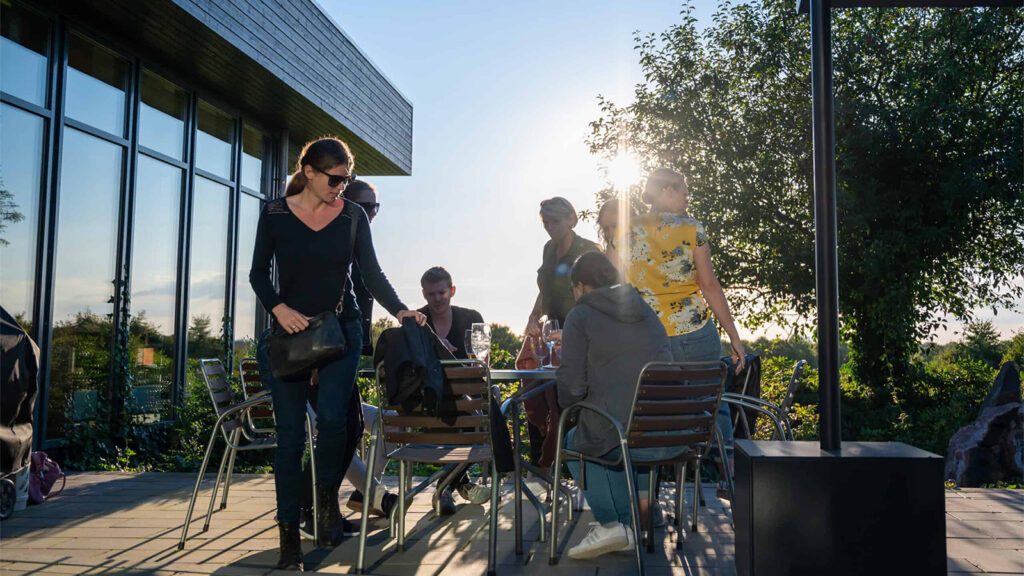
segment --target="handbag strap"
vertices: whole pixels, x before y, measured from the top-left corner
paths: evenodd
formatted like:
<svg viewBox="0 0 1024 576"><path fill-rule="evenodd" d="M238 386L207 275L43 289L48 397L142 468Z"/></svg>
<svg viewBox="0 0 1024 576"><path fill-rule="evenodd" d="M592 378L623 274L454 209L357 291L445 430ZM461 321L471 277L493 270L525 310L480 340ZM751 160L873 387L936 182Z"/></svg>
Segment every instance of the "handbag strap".
<svg viewBox="0 0 1024 576"><path fill-rule="evenodd" d="M348 254L349 258L350 270L354 264L354 250L356 239L358 224L358 213L355 212L354 203L346 199L342 199L345 203L345 209L349 209L350 213L351 222ZM351 271L346 279L346 283L343 287L342 295L335 309L336 315L341 316L343 309L344 300L347 290L348 284L351 280Z"/></svg>

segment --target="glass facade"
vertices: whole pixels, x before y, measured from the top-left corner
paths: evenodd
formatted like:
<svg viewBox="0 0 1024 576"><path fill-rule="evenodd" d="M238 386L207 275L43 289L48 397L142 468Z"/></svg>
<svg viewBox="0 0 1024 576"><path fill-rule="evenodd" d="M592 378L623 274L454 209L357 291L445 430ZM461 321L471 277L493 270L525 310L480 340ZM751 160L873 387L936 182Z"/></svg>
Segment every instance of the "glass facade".
<svg viewBox="0 0 1024 576"><path fill-rule="evenodd" d="M19 7L5 3L3 16L0 20L0 28L2 35L0 42L0 90L37 106L46 106L49 68L47 63L50 41L50 24L43 18Z"/></svg>
<svg viewBox="0 0 1024 576"><path fill-rule="evenodd" d="M65 115L69 118L80 121L119 137L124 137L126 109L126 90L129 68L127 60L78 34L70 34L65 99Z"/></svg>
<svg viewBox="0 0 1024 576"><path fill-rule="evenodd" d="M52 351L48 401L47 436L60 435L64 428L66 411L74 418L85 419L95 417L97 404L104 399L110 376L110 358L113 339L113 302L116 278L119 198L121 194L123 149L119 146L69 127L64 130L55 252Z"/></svg>
<svg viewBox="0 0 1024 576"><path fill-rule="evenodd" d="M126 354L134 380L128 405L147 423L172 418L187 386L197 378L191 368L200 358L224 358L236 343L247 343L266 322L247 281L258 214L264 202L278 193L269 183L281 181L274 158L280 159L279 140L180 80L146 67L149 63L102 41L91 32L13 0L2 0L0 63L0 304L23 323L40 345L43 364L37 424L40 447L61 441L73 421L96 418L121 389L112 385L114 356ZM119 348L117 333L128 333L128 350Z"/></svg>
<svg viewBox="0 0 1024 576"><path fill-rule="evenodd" d="M181 209L183 170L140 153L138 159L133 227L136 238L132 245L131 272L131 360L134 366L135 386L139 407L148 418L162 419L168 417L173 397L175 346L175 305L179 258L178 245L179 220Z"/></svg>
<svg viewBox="0 0 1024 576"><path fill-rule="evenodd" d="M0 104L0 216L0 268L3 280L0 284L0 305L32 332L32 310L34 305L36 260L38 243L39 204L42 182L45 120L41 117L6 104Z"/></svg>

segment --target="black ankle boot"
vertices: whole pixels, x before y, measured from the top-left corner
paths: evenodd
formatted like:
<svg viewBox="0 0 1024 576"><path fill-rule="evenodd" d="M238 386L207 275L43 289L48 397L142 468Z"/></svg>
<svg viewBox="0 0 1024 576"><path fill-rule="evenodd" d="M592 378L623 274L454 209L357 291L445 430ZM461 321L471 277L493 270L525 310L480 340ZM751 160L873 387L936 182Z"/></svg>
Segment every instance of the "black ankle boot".
<svg viewBox="0 0 1024 576"><path fill-rule="evenodd" d="M282 570L303 571L303 561L298 522L279 522L279 559L275 569Z"/></svg>
<svg viewBox="0 0 1024 576"><path fill-rule="evenodd" d="M333 548L341 543L343 536L342 516L340 512L338 499L339 485L327 486L317 485L317 526L319 534L317 545L321 547Z"/></svg>

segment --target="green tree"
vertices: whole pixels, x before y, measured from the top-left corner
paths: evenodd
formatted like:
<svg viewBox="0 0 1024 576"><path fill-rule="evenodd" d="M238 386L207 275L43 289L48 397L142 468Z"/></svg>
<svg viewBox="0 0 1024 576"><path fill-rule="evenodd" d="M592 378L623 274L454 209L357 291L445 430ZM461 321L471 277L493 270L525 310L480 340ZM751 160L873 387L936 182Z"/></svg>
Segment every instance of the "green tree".
<svg viewBox="0 0 1024 576"><path fill-rule="evenodd" d="M911 356L922 338L941 325L946 314L968 321L978 306L1013 308L1024 292L1014 279L1024 273L1024 164L1019 159L1024 140L1024 10L1000 9L854 9L833 11L840 296L843 335L850 343L855 377L866 385L874 407L894 409L912 381ZM705 223L713 248L716 269L734 308L749 327L778 323L808 327L814 319L814 272L810 44L807 16L797 16L792 0L724 3L708 28L698 33L691 3L684 4L682 22L657 35L637 36L637 47L646 82L636 87L634 104L622 107L601 98L602 116L592 123L588 142L593 152L609 160L626 146L649 166L666 165L687 173L693 195L691 213Z"/></svg>
<svg viewBox="0 0 1024 576"><path fill-rule="evenodd" d="M1024 370L1024 329L1014 334L1013 338L1007 343L1007 347L1003 357L1001 363L1009 362L1011 361L1016 363L1019 370Z"/></svg>
<svg viewBox="0 0 1024 576"><path fill-rule="evenodd" d="M16 223L24 220L24 215L18 211L18 206L14 199L14 195L3 186L2 178L0 181L0 234L2 234L9 223ZM0 236L0 246L5 246L9 245L9 241Z"/></svg>
<svg viewBox="0 0 1024 576"><path fill-rule="evenodd" d="M981 362L992 368L998 368L1003 354L1003 346L999 339L999 335L996 331L991 321L982 321L968 324L965 330L963 341L963 351L970 358Z"/></svg>

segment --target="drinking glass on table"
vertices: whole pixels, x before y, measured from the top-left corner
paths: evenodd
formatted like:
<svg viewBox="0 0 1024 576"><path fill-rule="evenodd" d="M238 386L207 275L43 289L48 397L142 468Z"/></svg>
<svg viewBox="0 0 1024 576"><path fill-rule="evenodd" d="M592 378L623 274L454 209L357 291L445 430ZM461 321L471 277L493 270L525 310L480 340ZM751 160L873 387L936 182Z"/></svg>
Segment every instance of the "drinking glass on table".
<svg viewBox="0 0 1024 576"><path fill-rule="evenodd" d="M473 350L472 337L472 330L470 329L465 330L464 342L464 346L468 359L474 359L475 355Z"/></svg>
<svg viewBox="0 0 1024 576"><path fill-rule="evenodd" d="M489 362L489 357L491 342L490 325L485 323L473 323L471 329L472 334L471 339L472 348L476 356L486 364Z"/></svg>
<svg viewBox="0 0 1024 576"><path fill-rule="evenodd" d="M548 363L549 356L549 352L547 344L541 338L531 337L528 336L533 351L538 361L538 367L541 367Z"/></svg>
<svg viewBox="0 0 1024 576"><path fill-rule="evenodd" d="M542 367L546 368L555 368L554 361L554 347L560 336L559 321L554 319L549 319L544 324L542 328L542 339L547 343L548 355L548 363Z"/></svg>

